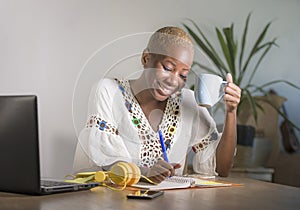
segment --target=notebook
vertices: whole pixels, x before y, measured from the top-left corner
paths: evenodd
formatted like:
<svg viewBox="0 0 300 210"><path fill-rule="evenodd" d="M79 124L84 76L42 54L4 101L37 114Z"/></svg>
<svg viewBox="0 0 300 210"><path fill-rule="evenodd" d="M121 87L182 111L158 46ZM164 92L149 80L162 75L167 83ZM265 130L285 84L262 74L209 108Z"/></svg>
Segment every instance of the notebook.
<svg viewBox="0 0 300 210"><path fill-rule="evenodd" d="M140 182L134 185L131 185L134 187L146 189L151 190L161 190L178 189L194 187L221 187L230 186L233 184L229 183L224 183L213 180L202 179L198 178L189 177L177 176L173 176L166 179L160 183L156 185L150 184L151 183Z"/></svg>
<svg viewBox="0 0 300 210"><path fill-rule="evenodd" d="M25 95L21 96L0 96L0 169L0 191L29 194L45 194L89 189L98 185L97 183L76 184L51 180L41 180L40 177L39 141L38 126L38 117L37 96L33 95ZM46 183L45 187L42 183Z"/></svg>

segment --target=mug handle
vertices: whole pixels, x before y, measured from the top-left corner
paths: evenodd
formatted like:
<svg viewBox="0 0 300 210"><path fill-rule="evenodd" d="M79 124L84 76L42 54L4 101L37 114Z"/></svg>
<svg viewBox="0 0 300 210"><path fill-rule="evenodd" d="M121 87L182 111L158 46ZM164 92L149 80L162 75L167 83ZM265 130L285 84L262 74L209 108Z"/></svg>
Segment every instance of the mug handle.
<svg viewBox="0 0 300 210"><path fill-rule="evenodd" d="M225 94L224 88L227 86L228 82L226 81L222 81L221 85L220 86L220 94L218 100L219 102Z"/></svg>

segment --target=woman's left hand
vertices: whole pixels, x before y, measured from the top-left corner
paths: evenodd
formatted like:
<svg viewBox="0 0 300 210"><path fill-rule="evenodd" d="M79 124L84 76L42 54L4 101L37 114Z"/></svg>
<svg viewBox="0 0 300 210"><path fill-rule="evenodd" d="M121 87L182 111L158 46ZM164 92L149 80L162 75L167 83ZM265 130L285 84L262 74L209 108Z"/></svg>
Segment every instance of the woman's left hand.
<svg viewBox="0 0 300 210"><path fill-rule="evenodd" d="M237 85L233 83L232 75L229 72L226 77L228 85L225 87L225 93L224 98L226 106L226 111L229 112L236 112L238 105L240 101L241 93L241 89Z"/></svg>

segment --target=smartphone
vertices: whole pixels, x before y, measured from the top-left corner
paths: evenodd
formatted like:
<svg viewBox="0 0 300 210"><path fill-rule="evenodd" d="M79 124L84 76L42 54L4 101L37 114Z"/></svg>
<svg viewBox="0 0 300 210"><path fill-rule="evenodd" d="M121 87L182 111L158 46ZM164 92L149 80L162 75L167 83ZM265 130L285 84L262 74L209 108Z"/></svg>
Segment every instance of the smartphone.
<svg viewBox="0 0 300 210"><path fill-rule="evenodd" d="M127 198L130 199L152 199L159 196L163 195L165 193L162 191L157 191L143 190L139 190L127 195Z"/></svg>

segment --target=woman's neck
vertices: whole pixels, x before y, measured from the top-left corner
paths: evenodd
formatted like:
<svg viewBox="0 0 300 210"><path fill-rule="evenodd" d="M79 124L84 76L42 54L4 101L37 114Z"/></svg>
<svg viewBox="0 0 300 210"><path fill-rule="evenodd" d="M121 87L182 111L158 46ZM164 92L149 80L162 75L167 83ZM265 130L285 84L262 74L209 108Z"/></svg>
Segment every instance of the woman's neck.
<svg viewBox="0 0 300 210"><path fill-rule="evenodd" d="M144 87L146 83L141 79L136 79L138 80L133 80L129 81L130 83L131 90L133 94L138 102L143 112L151 126L154 131L157 131L159 126L163 118L164 112L167 102L167 100L163 101L159 101L155 99L149 89L148 89Z"/></svg>
<svg viewBox="0 0 300 210"><path fill-rule="evenodd" d="M165 106L162 106L166 104L166 101L159 101L154 98L149 88L144 84L147 84L142 77L140 78L135 80L131 80L129 81L131 90L133 94L137 100L140 106L151 106L156 108Z"/></svg>

